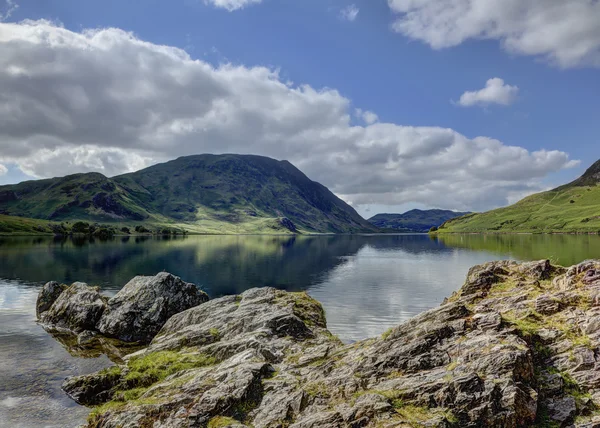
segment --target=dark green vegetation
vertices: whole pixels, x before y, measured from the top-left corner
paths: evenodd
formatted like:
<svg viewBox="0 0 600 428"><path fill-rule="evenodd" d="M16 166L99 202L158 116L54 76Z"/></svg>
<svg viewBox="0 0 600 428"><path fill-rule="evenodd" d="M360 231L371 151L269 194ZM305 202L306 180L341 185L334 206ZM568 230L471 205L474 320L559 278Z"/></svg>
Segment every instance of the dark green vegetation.
<svg viewBox="0 0 600 428"><path fill-rule="evenodd" d="M4 214L5 227L0 233L31 233L40 232L34 227L48 225L44 223L21 224L22 220L8 217L32 218L60 223L70 221L117 223L119 229L142 224L146 230L161 230L165 227L180 226L191 232L208 233L293 233L297 232L344 233L377 230L352 208L320 184L312 181L290 163L259 156L241 155L199 155L179 158L166 163L155 165L137 172L109 178L97 173L77 174L59 178L24 182L16 185L0 186L0 214Z"/></svg>
<svg viewBox="0 0 600 428"><path fill-rule="evenodd" d="M458 217L468 214L467 212L457 212L446 210L440 210L436 209L430 210L421 210L415 209L402 214L378 214L368 220L372 224L377 227L383 229L390 229L396 232L416 232L420 233L429 232L432 227L437 227L449 220Z"/></svg>
<svg viewBox="0 0 600 428"><path fill-rule="evenodd" d="M530 196L511 206L479 214L472 214L448 221L439 228L439 233L483 232L500 233L528 232L533 233L600 233L600 227L600 166L600 160L587 170L583 176L573 182L555 189Z"/></svg>
<svg viewBox="0 0 600 428"><path fill-rule="evenodd" d="M92 238L107 239L114 237L116 235L184 235L188 233L184 228L158 224L148 228L142 225L128 227L119 223L102 224L96 223L90 223L83 221L65 221L58 223L52 221L3 215L0 214L0 235L36 235L43 234L59 236L68 236L73 235Z"/></svg>

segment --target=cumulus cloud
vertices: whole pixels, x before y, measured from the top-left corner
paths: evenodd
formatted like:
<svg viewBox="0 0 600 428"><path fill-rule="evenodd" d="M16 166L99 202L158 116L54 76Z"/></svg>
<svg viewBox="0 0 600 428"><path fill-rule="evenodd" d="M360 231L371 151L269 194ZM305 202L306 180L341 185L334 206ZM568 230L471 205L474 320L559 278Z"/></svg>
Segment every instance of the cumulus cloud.
<svg viewBox="0 0 600 428"><path fill-rule="evenodd" d="M3 176L7 174L8 172L8 171L7 167L2 164L0 164L0 176Z"/></svg>
<svg viewBox="0 0 600 428"><path fill-rule="evenodd" d="M4 6L0 6L0 22L8 20L17 9L18 9L19 5L13 0L3 0ZM2 0L0 0L1 3L3 1Z"/></svg>
<svg viewBox="0 0 600 428"><path fill-rule="evenodd" d="M251 5L261 3L263 0L205 0L205 3L213 5L214 7L221 8L225 9L231 12Z"/></svg>
<svg viewBox="0 0 600 428"><path fill-rule="evenodd" d="M477 91L468 91L462 94L458 102L459 105L466 107L477 106L487 106L491 104L497 104L507 106L513 103L516 99L519 91L519 87L505 84L504 80L499 78L492 78L487 81L485 87Z"/></svg>
<svg viewBox="0 0 600 428"><path fill-rule="evenodd" d="M378 115L371 111L363 111L362 109L358 108L356 109L355 110L355 116L360 119L364 121L366 124L370 125L378 121L379 119Z"/></svg>
<svg viewBox="0 0 600 428"><path fill-rule="evenodd" d="M377 203L390 205L410 202L465 209L482 209L505 204L510 195L539 188L537 181L548 174L573 165L566 153L558 151L530 151L486 137L469 138L451 129L435 127L416 127L377 122L374 116L363 114L365 125L352 125L352 102L333 89L316 89L308 85L296 85L283 80L276 70L263 67L247 67L228 64L217 67L191 57L182 49L148 43L127 32L113 28L72 32L44 20L18 24L0 24L0 163L16 165L28 174L40 177L57 176L84 171L98 171L111 175L133 170L178 156L201 153L250 153L290 160L309 176L356 205Z"/></svg>
<svg viewBox="0 0 600 428"><path fill-rule="evenodd" d="M355 4L351 4L341 9L340 14L340 18L341 18L350 22L354 22L357 18L360 10L359 9Z"/></svg>
<svg viewBox="0 0 600 428"><path fill-rule="evenodd" d="M447 48L458 45L470 39L498 39L506 50L518 54L538 56L546 59L562 67L589 66L600 66L600 2L593 0L457 0L387 0L391 10L399 15L393 24L393 29L411 38L425 42L435 49Z"/></svg>

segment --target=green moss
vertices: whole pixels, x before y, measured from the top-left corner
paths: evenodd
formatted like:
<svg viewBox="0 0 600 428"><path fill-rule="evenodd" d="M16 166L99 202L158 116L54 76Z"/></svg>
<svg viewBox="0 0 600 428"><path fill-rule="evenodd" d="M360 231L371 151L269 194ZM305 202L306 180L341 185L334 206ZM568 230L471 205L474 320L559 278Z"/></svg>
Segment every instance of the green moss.
<svg viewBox="0 0 600 428"><path fill-rule="evenodd" d="M99 374L104 375L116 376L120 376L122 372L122 371L121 367L117 366L111 366L113 367L106 368L100 371Z"/></svg>
<svg viewBox="0 0 600 428"><path fill-rule="evenodd" d="M95 407L88 416L88 422L90 425L99 417L104 414L114 410L117 410L125 406L124 402L111 401L100 406Z"/></svg>
<svg viewBox="0 0 600 428"><path fill-rule="evenodd" d="M211 328L209 331L209 332L213 337L218 338L220 337L220 334L218 329L216 328Z"/></svg>
<svg viewBox="0 0 600 428"><path fill-rule="evenodd" d="M289 292L287 293L281 293L275 300L276 303L286 306L291 303L294 314L309 326L313 327L317 326L326 329L325 312L321 304L316 300L311 297L305 292Z"/></svg>
<svg viewBox="0 0 600 428"><path fill-rule="evenodd" d="M127 403L138 404L149 404L157 402L151 397L142 397L150 387L171 375L186 370L211 365L217 362L215 358L202 354L189 354L171 351L161 351L131 358L128 363L126 370L116 367L105 369L99 373L122 377L121 380L115 389L112 401L95 408L90 415L91 420L108 411L118 409Z"/></svg>
<svg viewBox="0 0 600 428"><path fill-rule="evenodd" d="M447 371L452 371L458 367L458 362L456 361L454 361L449 364L448 365L446 368Z"/></svg>
<svg viewBox="0 0 600 428"><path fill-rule="evenodd" d="M303 390L310 396L314 398L320 397L322 398L326 398L330 397L330 392L328 387L322 382L311 382L304 385Z"/></svg>
<svg viewBox="0 0 600 428"><path fill-rule="evenodd" d="M216 359L212 357L201 354L185 354L180 352L168 351L161 351L132 358L128 363L128 367L129 371L124 378L128 385L137 387L140 386L149 386L164 379L170 375L185 370L211 365L216 363Z"/></svg>
<svg viewBox="0 0 600 428"><path fill-rule="evenodd" d="M384 332L381 337L382 337L383 340L385 340L392 334L394 330L393 328L390 328Z"/></svg>
<svg viewBox="0 0 600 428"><path fill-rule="evenodd" d="M526 337L530 337L537 334L540 329L544 327L536 318L529 316L522 318L518 318L514 317L511 313L506 313L502 315L502 317L504 322L512 325L520 332L522 336Z"/></svg>
<svg viewBox="0 0 600 428"><path fill-rule="evenodd" d="M218 416L211 418L208 423L207 428L223 428L232 425L240 424L240 422L230 417Z"/></svg>

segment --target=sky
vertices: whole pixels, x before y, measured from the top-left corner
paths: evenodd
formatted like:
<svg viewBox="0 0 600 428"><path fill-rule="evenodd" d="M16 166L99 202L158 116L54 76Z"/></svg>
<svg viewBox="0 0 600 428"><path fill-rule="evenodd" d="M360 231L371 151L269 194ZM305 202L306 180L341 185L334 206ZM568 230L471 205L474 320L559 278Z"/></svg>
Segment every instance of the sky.
<svg viewBox="0 0 600 428"><path fill-rule="evenodd" d="M0 0L0 185L94 170L110 177L181 156L204 153L251 153L289 160L315 181L323 183L367 218L379 212L401 212L414 207L480 211L507 205L525 196L575 179L600 157L600 1L592 0L267 0L78 1L74 0Z"/></svg>

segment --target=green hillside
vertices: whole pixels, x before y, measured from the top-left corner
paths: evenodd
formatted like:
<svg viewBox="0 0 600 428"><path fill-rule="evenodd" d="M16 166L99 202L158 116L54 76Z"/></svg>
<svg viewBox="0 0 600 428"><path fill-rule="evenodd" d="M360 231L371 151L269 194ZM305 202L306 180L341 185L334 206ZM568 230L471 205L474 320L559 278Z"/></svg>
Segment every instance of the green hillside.
<svg viewBox="0 0 600 428"><path fill-rule="evenodd" d="M530 196L509 207L502 208L479 214L472 214L448 221L440 227L438 233L470 233L474 232L513 233L525 232L536 233L600 233L600 165L599 160L581 177L573 182L555 189Z"/></svg>
<svg viewBox="0 0 600 428"><path fill-rule="evenodd" d="M429 210L424 210L414 209L402 214L378 214L367 220L372 224L378 228L387 229L403 232L427 232L433 227L437 227L450 219L462 216L469 213L435 209Z"/></svg>
<svg viewBox="0 0 600 428"><path fill-rule="evenodd" d="M179 225L191 232L206 233L291 233L295 232L346 233L377 230L352 208L319 183L313 182L289 162L248 155L200 155L180 158L166 163L156 165L137 172L109 178L97 173L79 174L58 178L24 182L16 185L0 186L0 213L8 224L10 217L31 218L59 222L74 220L118 224Z"/></svg>

